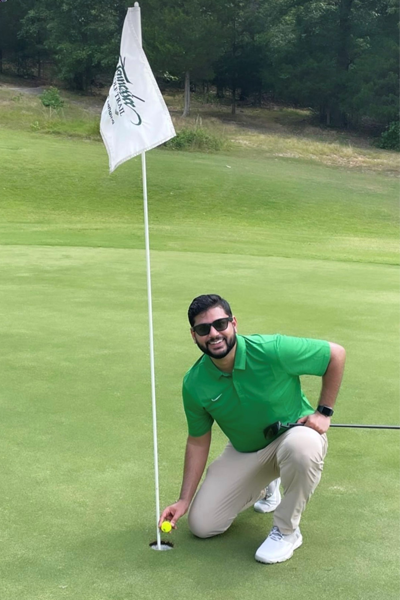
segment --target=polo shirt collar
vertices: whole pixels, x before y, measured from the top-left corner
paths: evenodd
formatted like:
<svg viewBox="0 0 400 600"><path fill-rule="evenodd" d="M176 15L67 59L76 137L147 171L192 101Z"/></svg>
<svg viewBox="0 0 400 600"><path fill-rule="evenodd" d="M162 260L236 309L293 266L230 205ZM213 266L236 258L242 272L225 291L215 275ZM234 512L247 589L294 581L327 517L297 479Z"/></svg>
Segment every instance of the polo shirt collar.
<svg viewBox="0 0 400 600"><path fill-rule="evenodd" d="M246 345L244 337L240 335L237 335L237 342L235 358L234 366L234 370L244 370L246 366ZM208 355L204 355L204 362L208 372L212 376L216 379L223 377L230 376L230 375L219 370Z"/></svg>

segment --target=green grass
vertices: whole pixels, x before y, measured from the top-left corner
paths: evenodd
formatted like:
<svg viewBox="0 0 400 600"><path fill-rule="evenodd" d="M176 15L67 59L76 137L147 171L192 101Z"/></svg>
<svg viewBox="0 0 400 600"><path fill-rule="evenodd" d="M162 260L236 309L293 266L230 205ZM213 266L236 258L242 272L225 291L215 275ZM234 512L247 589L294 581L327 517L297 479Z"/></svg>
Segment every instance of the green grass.
<svg viewBox="0 0 400 600"><path fill-rule="evenodd" d="M2 433L1 562L2 599L9 600L151 600L168 596L180 600L252 600L270 595L300 599L397 600L399 593L398 561L399 517L399 432L330 430L330 446L323 478L302 519L303 546L288 563L268 567L256 563L252 556L271 526L271 517L248 511L240 516L227 534L209 541L192 538L184 518L172 538L176 549L166 553L153 552L147 545L155 538L154 496L145 265L139 159L128 162L109 177L105 150L100 144L3 129L0 138L1 177L0 290L2 343L1 384ZM148 169L158 410L161 504L172 502L179 491L186 429L180 397L181 375L199 356L190 339L185 314L189 303L196 294L216 290L231 300L242 333L275 332L324 338L343 344L347 350L347 369L336 413L336 422L399 423L397 186L391 177L328 167L305 161L267 158L251 153L210 156L154 150L148 156ZM316 401L319 381L305 377L305 392ZM226 439L215 427L212 458L222 450Z"/></svg>
<svg viewBox="0 0 400 600"><path fill-rule="evenodd" d="M188 154L176 154L157 149L148 155L148 178L152 247L156 249L298 257L398 264L398 224L397 181L372 173L365 174L325 167L304 161L266 159L253 154L246 156ZM140 157L126 163L110 178L107 168L107 157L104 147L96 143L54 139L4 130L2 167L8 176L1 184L3 197L0 236L1 243L118 247L143 248L143 225Z"/></svg>
<svg viewBox="0 0 400 600"><path fill-rule="evenodd" d="M257 157L297 159L328 166L337 166L352 170L384 173L391 176L398 175L400 165L398 152L376 149L375 140L353 132L315 126L312 113L308 110L274 106L258 108L240 106L234 118L230 113L230 108L222 103L203 103L193 94L191 117L182 118L182 93L166 95L165 99L171 113L178 136L167 145L172 149L185 149L215 152L219 150L241 157L248 157L250 149ZM31 87L21 87L21 78L11 78L0 75L0 126L10 129L35 132L73 138L100 141L99 128L100 115L105 97L100 95L86 96L62 90L61 97L64 104L63 109L57 111L44 107L39 97Z"/></svg>

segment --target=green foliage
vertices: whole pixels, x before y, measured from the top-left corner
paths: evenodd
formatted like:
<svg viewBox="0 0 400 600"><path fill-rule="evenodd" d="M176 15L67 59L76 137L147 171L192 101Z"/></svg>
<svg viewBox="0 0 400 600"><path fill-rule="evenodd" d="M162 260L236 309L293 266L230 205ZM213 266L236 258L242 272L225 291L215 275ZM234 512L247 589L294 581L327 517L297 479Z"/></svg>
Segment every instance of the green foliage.
<svg viewBox="0 0 400 600"><path fill-rule="evenodd" d="M272 27L261 35L269 52L263 74L263 89L268 86L275 97L298 106L307 106L319 113L321 123L341 127L349 124L361 126L365 116L373 120L382 127L395 119L398 112L398 8L392 0L357 0L334 2L315 0L300 3L296 2L278 15Z"/></svg>
<svg viewBox="0 0 400 600"><path fill-rule="evenodd" d="M218 151L226 146L226 142L222 137L210 132L203 128L199 127L193 128L185 127L179 131L175 137L165 143L165 147L176 150L191 150L208 152L209 151Z"/></svg>
<svg viewBox="0 0 400 600"><path fill-rule="evenodd" d="M19 76L27 77L31 75L33 70L32 67L36 57L36 50L32 47L31 40L20 36L21 23L25 15L35 4L35 0L14 0L0 4L0 73L3 68Z"/></svg>
<svg viewBox="0 0 400 600"><path fill-rule="evenodd" d="M111 4L105 0L83 0L79 3L72 0L65 0L61 3L55 3L50 0L36 0L35 4L26 14L22 22L21 36L28 41L39 34L45 36L43 46L51 55L56 67L57 77L68 83L70 87L83 91L90 88L95 78L114 69L117 61L122 22L126 11L125 4L122 0Z"/></svg>
<svg viewBox="0 0 400 600"><path fill-rule="evenodd" d="M42 104L46 107L52 108L56 110L60 109L64 106L64 102L61 97L59 90L55 87L52 86L46 90L40 97Z"/></svg>
<svg viewBox="0 0 400 600"><path fill-rule="evenodd" d="M391 123L387 129L382 133L380 138L376 144L379 148L391 150L400 151L400 133L399 120Z"/></svg>
<svg viewBox="0 0 400 600"><path fill-rule="evenodd" d="M364 28L364 37L359 36L357 54L355 59L349 70L349 78L346 93L343 97L342 102L344 109L348 113L353 124L359 125L361 121L367 119L377 124L380 131L392 122L398 120L399 108L398 78L399 64L398 15L382 10L376 19L369 18L368 28Z"/></svg>
<svg viewBox="0 0 400 600"><path fill-rule="evenodd" d="M146 0L142 10L143 44L154 72L173 84L189 72L191 84L216 84L219 97L230 97L234 106L237 99L259 103L264 99L310 108L319 115L321 123L338 127L349 125L361 127L368 121L376 124L380 131L397 118L399 109L398 70L399 45L398 36L398 6L395 0L253 0L176 0L169 2L158 0ZM85 91L98 83L106 84L111 80L117 60L122 27L127 5L126 0L116 0L111 4L105 0L64 0L60 3L49 0L14 0L2 4L0 18L0 48L5 69L10 63L19 75L40 74L47 63L51 64L55 76L72 88Z"/></svg>
<svg viewBox="0 0 400 600"><path fill-rule="evenodd" d="M167 72L169 76L181 78L186 72L190 71L192 79L203 80L210 80L213 75L213 63L220 53L219 32L214 7L206 7L208 0L190 0L171 3L152 0L146 6L146 18L143 14L143 34L144 45L153 69L162 73Z"/></svg>
<svg viewBox="0 0 400 600"><path fill-rule="evenodd" d="M214 65L216 75L214 81L220 94L225 87L231 91L232 113L235 113L236 97L238 91L240 100L246 100L251 95L260 97L262 86L262 71L266 61L267 55L265 39L261 39L262 33L270 27L271 0L264 0L247 3L240 0L233 0L229 3L221 2L216 3L215 11L219 27L218 36L220 40L221 48L219 56Z"/></svg>

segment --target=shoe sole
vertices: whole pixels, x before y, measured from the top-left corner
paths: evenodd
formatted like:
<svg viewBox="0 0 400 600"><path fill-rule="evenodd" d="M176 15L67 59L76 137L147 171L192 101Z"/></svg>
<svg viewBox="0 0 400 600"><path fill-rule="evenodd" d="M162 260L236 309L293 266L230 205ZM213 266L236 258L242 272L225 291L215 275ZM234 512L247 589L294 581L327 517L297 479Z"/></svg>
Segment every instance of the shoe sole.
<svg viewBox="0 0 400 600"><path fill-rule="evenodd" d="M255 560L258 562L265 564L275 564L279 563L284 562L289 559L293 556L294 551L302 545L303 539L301 535L294 545L290 554L280 558L281 559L273 560L266 560L260 557L257 557L257 553L255 556Z"/></svg>

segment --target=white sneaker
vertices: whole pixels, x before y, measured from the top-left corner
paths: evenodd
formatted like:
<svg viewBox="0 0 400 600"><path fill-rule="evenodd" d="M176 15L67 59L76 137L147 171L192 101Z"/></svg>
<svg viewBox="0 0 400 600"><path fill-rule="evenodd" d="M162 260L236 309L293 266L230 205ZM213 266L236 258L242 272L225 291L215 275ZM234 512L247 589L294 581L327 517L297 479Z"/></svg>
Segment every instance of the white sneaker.
<svg viewBox="0 0 400 600"><path fill-rule="evenodd" d="M294 533L286 535L282 534L277 526L274 526L269 535L263 543L258 549L255 555L255 559L260 562L270 564L283 562L289 559L293 554L294 550L301 546L303 539L299 528L296 529Z"/></svg>
<svg viewBox="0 0 400 600"><path fill-rule="evenodd" d="M265 495L262 499L258 500L254 505L254 511L261 513L266 513L273 512L281 502L281 496L279 487L281 479L279 478L274 481L266 488Z"/></svg>

